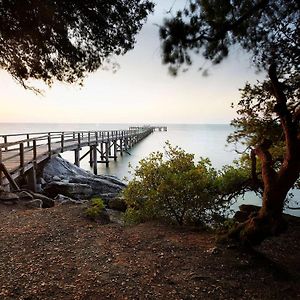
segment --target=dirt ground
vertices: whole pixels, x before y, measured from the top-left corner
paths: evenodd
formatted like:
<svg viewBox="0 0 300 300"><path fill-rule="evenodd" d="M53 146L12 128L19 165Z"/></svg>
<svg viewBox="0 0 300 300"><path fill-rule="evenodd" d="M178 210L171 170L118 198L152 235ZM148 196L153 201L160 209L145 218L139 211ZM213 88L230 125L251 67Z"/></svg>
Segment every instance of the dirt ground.
<svg viewBox="0 0 300 300"><path fill-rule="evenodd" d="M45 209L23 210L6 209L0 204L0 299L107 299L281 299L300 299L300 222L294 221L286 234L278 238L267 241L259 248L257 253L244 253L235 247L225 246L216 246L215 237L212 233L168 226L154 223L147 223L129 227L116 224L103 225L87 220L82 215L84 207L68 205Z"/></svg>

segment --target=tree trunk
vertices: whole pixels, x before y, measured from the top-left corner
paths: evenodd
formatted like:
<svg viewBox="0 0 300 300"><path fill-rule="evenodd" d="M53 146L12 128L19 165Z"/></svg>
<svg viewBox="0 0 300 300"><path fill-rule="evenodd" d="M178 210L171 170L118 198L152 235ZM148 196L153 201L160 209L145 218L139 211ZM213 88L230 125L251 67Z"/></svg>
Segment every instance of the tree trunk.
<svg viewBox="0 0 300 300"><path fill-rule="evenodd" d="M287 224L283 218L283 213L284 203L288 193L299 177L300 169L300 149L299 126L299 119L297 113L293 117L287 106L287 100L279 82L277 77L275 65L270 65L269 74L273 89L273 93L276 99L276 104L274 109L280 119L285 139L285 155L280 170L276 172L273 165L274 164L269 149L272 144L270 140L265 140L252 152L261 160L262 170L263 192L262 207L257 214L250 214L247 221L239 225L229 233L229 237L236 239L250 245L255 245L260 244L266 237L277 235L283 232L287 228ZM254 166L252 166L252 174L254 171Z"/></svg>

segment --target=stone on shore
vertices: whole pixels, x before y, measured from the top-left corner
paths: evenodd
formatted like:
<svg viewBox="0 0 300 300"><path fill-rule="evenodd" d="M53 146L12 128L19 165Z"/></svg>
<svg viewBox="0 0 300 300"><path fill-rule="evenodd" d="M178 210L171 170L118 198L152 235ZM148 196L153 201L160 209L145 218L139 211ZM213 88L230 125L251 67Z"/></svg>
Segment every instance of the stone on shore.
<svg viewBox="0 0 300 300"><path fill-rule="evenodd" d="M0 192L0 201L7 202L15 202L19 200L19 196L15 193L9 192L2 190Z"/></svg>
<svg viewBox="0 0 300 300"><path fill-rule="evenodd" d="M126 185L120 180L114 176L102 175L95 175L88 171L84 170L69 162L59 156L52 158L47 162L42 171L42 176L46 183L43 187L46 195L54 199L59 194L78 200L83 199L89 199L93 197L100 197L107 201L118 196L118 195Z"/></svg>

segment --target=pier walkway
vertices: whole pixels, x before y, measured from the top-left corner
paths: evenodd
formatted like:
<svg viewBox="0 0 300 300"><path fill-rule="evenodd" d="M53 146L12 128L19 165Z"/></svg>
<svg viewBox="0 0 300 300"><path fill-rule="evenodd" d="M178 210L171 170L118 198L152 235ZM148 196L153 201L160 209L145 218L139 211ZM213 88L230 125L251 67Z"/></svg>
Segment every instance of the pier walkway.
<svg viewBox="0 0 300 300"><path fill-rule="evenodd" d="M89 162L95 174L97 174L97 163L105 163L108 167L110 159L117 160L117 154L123 155L123 152L128 152L130 148L153 132L159 128L148 125L144 127L130 127L129 130L105 131L86 131L30 133L0 135L0 185L4 187L10 186L14 191L19 189L17 182L19 178L25 178L29 186L33 189L35 189L37 177L36 173L38 165L54 155L68 151L74 151L74 161L75 165L80 166L80 161L87 156L89 156ZM89 147L87 152L82 155L80 153L83 147Z"/></svg>

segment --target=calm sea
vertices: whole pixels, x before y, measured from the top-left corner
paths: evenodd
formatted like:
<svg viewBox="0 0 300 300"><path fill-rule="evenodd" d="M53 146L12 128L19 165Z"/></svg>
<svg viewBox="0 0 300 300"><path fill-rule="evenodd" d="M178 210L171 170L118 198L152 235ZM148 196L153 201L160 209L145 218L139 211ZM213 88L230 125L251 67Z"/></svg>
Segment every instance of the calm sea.
<svg viewBox="0 0 300 300"><path fill-rule="evenodd" d="M105 165L99 164L98 171L99 174L107 174L114 175L122 179L126 177L130 179L131 175L128 173L129 169L128 165L136 166L140 160L153 151L162 151L166 141L170 141L170 144L179 146L188 152L195 154L196 161L200 157L209 157L214 167L219 169L224 165L232 163L233 160L238 158L238 154L236 153L233 145L227 145L226 140L227 137L234 129L228 125L220 124L162 124L168 126L168 132L155 132L129 150L131 155L124 153L123 157L118 157L117 162L111 161L108 169ZM143 124L76 124L26 123L0 123L0 134L5 134L31 132L66 131L89 130L93 131L98 130L109 130L128 129L129 126L141 125ZM260 199L249 193L242 202L245 203L260 204ZM65 158L73 163L74 157L72 151L61 154ZM90 170L88 162L88 158L81 160L81 167L85 169ZM300 212L287 210L288 213L300 216ZM300 192L296 191L294 200L300 199ZM235 206L235 209L242 201L241 199ZM81 154L84 154L87 149L83 149Z"/></svg>

